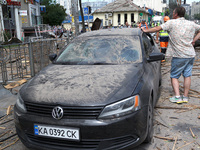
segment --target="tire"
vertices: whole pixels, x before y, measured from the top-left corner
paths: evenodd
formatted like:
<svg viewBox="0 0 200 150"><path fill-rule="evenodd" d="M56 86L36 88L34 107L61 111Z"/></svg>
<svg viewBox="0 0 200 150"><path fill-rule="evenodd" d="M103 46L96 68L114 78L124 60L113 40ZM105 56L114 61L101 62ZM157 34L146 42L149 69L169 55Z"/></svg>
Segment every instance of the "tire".
<svg viewBox="0 0 200 150"><path fill-rule="evenodd" d="M162 79L160 74L159 81L159 88L162 84Z"/></svg>
<svg viewBox="0 0 200 150"><path fill-rule="evenodd" d="M147 127L147 136L144 142L146 143L150 143L152 139L153 135L153 101L151 96L149 103L148 112L148 117L147 124L148 122Z"/></svg>
<svg viewBox="0 0 200 150"><path fill-rule="evenodd" d="M162 84L162 78L161 71L161 67L160 65L160 69L159 73L160 71L159 80L159 88Z"/></svg>

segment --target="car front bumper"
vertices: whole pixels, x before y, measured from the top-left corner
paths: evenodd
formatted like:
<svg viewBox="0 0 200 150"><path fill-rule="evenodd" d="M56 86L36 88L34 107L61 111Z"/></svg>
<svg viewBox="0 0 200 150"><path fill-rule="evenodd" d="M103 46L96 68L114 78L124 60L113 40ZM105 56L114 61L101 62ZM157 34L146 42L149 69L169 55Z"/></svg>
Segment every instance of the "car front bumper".
<svg viewBox="0 0 200 150"><path fill-rule="evenodd" d="M45 117L33 115L25 114L17 110L16 105L14 108L14 117L17 134L25 146L29 148L49 150L50 149L57 149L62 150L66 149L75 150L75 149L82 150L91 150L96 149L94 150L111 149L126 149L134 147L142 143L146 137L147 125L147 106L143 107L135 113L119 118L111 120L81 119L63 119L57 120L52 117ZM80 131L80 141L76 141L57 138L53 138L44 136L34 136L34 124L38 124L54 126L78 128Z"/></svg>

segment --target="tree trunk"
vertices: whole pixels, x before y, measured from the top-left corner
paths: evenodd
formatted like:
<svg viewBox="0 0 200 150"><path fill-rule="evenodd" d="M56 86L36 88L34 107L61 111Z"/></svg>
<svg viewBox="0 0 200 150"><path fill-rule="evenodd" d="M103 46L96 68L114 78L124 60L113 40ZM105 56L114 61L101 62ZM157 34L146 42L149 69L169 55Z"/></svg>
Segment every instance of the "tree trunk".
<svg viewBox="0 0 200 150"><path fill-rule="evenodd" d="M83 32L86 32L84 18L83 11L82 7L81 0L79 0L80 12L81 12L82 24L82 28Z"/></svg>

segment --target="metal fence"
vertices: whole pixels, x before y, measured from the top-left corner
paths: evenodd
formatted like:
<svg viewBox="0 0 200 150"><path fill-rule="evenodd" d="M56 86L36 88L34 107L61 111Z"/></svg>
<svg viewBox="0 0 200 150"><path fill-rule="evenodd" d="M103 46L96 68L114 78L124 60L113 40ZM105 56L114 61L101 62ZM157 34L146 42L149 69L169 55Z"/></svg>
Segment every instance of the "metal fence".
<svg viewBox="0 0 200 150"><path fill-rule="evenodd" d="M0 46L0 75L1 73L0 79L0 83L5 84L10 81L12 81L21 78L30 78L34 76L43 68L49 64L51 63L49 59L49 54L55 53L57 54L70 42L68 38L60 38L58 39L47 39L43 40L43 39L33 42L32 41L30 42L18 44L2 46Z"/></svg>

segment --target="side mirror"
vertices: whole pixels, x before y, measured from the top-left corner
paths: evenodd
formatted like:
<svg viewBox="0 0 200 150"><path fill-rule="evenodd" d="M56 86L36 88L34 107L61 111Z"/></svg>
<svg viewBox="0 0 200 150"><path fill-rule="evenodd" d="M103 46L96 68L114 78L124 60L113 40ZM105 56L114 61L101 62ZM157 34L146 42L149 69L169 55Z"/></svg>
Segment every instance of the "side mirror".
<svg viewBox="0 0 200 150"><path fill-rule="evenodd" d="M51 54L50 53L49 58L52 63L53 59L54 61L57 56L57 54Z"/></svg>
<svg viewBox="0 0 200 150"><path fill-rule="evenodd" d="M151 53L149 56L149 58L147 58L147 61L150 62L162 60L166 59L165 58L165 54L163 53L158 52L154 53Z"/></svg>

